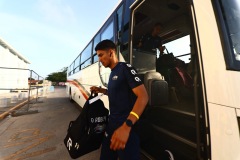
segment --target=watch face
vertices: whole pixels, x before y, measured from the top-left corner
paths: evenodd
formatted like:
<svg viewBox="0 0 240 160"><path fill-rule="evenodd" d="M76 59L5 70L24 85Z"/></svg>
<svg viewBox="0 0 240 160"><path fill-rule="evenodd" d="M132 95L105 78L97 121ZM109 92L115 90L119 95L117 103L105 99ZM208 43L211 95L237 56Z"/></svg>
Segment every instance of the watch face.
<svg viewBox="0 0 240 160"><path fill-rule="evenodd" d="M126 125L130 127L132 127L133 124L131 120L129 119L126 120Z"/></svg>

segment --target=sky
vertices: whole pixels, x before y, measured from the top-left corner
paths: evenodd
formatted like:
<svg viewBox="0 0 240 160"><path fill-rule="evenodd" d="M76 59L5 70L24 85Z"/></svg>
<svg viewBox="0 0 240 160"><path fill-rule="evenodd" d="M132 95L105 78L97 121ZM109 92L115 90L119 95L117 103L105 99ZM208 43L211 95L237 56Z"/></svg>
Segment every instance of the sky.
<svg viewBox="0 0 240 160"><path fill-rule="evenodd" d="M0 0L0 37L31 63L29 68L41 76L44 77L52 73L61 71L64 67L68 67L96 33L110 15L119 2L119 0Z"/></svg>

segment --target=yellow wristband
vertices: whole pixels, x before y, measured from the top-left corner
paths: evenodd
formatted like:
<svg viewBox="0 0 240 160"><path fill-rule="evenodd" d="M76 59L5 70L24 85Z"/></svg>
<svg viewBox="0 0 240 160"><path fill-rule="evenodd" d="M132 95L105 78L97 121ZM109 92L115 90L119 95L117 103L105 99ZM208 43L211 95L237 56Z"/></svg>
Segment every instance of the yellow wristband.
<svg viewBox="0 0 240 160"><path fill-rule="evenodd" d="M136 113L132 111L129 113L133 115L138 119L139 119L138 113L137 115Z"/></svg>

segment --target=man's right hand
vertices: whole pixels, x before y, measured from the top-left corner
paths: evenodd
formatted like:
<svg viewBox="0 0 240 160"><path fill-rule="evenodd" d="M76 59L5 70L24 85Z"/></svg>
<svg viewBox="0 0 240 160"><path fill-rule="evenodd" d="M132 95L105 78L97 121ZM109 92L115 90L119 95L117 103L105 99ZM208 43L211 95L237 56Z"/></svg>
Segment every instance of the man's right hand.
<svg viewBox="0 0 240 160"><path fill-rule="evenodd" d="M90 91L94 93L105 93L103 94L107 95L107 91L106 93L107 90L103 88L94 86L92 86L91 88L90 86Z"/></svg>
<svg viewBox="0 0 240 160"><path fill-rule="evenodd" d="M94 93L100 93L100 88L95 86L91 86L93 87L90 87L90 91Z"/></svg>

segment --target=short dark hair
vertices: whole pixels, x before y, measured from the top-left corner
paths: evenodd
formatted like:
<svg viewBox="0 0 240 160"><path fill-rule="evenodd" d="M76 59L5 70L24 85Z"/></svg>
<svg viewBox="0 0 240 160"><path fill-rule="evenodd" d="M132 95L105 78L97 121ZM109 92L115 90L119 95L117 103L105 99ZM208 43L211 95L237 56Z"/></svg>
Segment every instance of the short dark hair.
<svg viewBox="0 0 240 160"><path fill-rule="evenodd" d="M110 40L106 40L108 39L104 40L98 43L96 47L95 46L95 51L99 50L114 49L116 52L116 46L114 42Z"/></svg>

